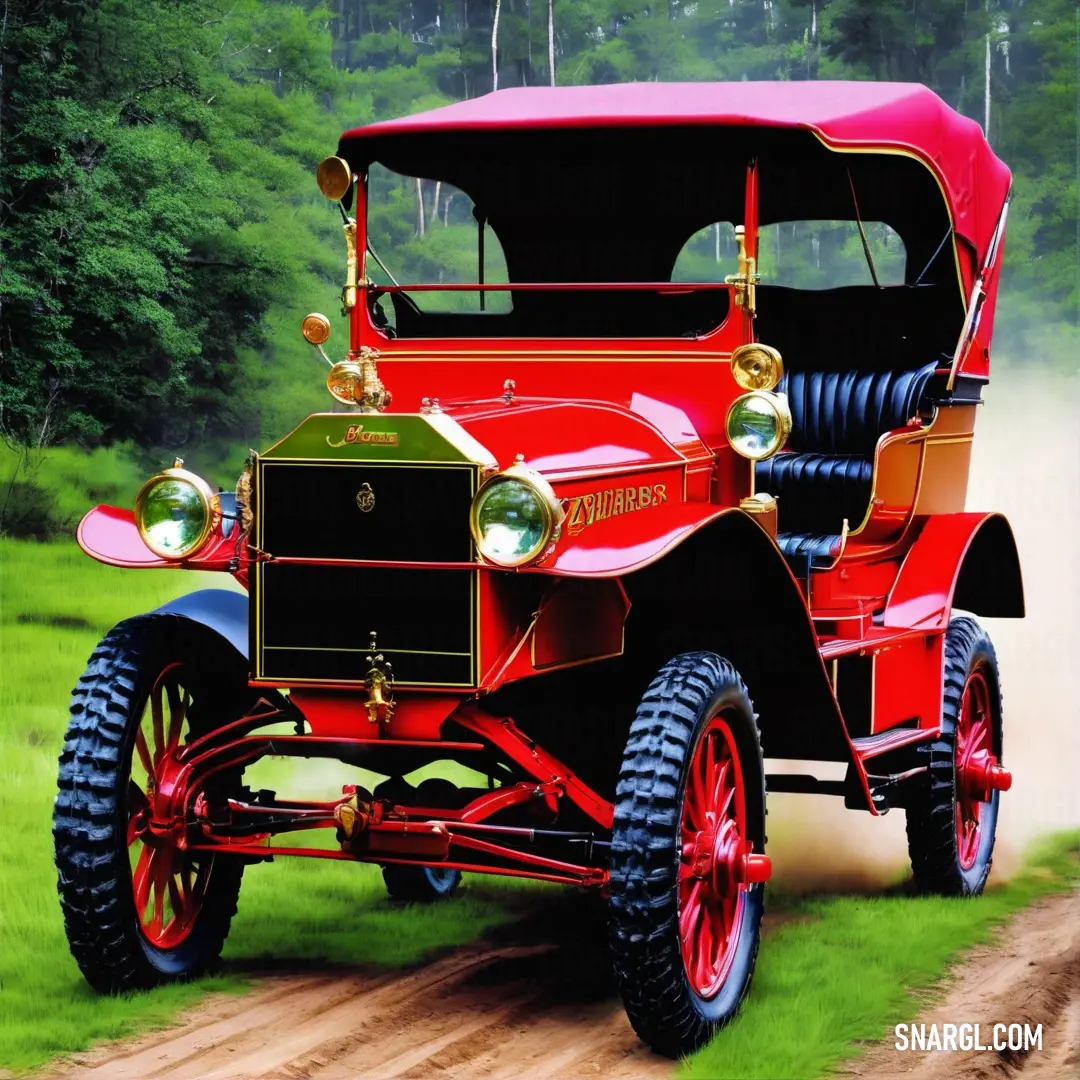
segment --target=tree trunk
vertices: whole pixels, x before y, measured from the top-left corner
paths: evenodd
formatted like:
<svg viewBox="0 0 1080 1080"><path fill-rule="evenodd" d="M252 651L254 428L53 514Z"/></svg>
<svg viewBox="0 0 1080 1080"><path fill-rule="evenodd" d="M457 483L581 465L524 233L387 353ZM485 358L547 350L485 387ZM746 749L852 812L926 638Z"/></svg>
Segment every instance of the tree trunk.
<svg viewBox="0 0 1080 1080"><path fill-rule="evenodd" d="M491 51L492 55L493 87L493 91L498 89L498 53L497 48L499 23L501 7L501 0L496 0L493 19Z"/></svg>
<svg viewBox="0 0 1080 1080"><path fill-rule="evenodd" d="M550 85L555 86L555 52L553 0L548 0L548 55L549 75Z"/></svg>
<svg viewBox="0 0 1080 1080"><path fill-rule="evenodd" d="M415 178L416 195L417 203L417 235L422 238L426 233L425 212L423 196L422 181L420 178Z"/></svg>

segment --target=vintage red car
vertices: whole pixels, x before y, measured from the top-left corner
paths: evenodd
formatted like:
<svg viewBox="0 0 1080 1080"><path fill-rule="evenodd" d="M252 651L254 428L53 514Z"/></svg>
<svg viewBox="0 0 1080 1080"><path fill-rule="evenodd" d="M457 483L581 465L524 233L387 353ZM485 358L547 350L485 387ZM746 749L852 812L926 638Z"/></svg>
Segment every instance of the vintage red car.
<svg viewBox="0 0 1080 1080"><path fill-rule="evenodd" d="M978 894L989 874L1000 795L1012 781L1002 762L1001 696L994 647L972 615L1022 617L1022 579L1011 528L999 514L964 512L970 453L990 345L1011 175L975 125L918 84L656 84L514 89L345 133L317 178L344 218L351 339L344 360L325 356L330 321L315 313L302 330L327 361L333 405L250 459L235 493L216 492L179 463L146 481L133 510L99 506L82 519L77 538L88 555L114 566L222 570L248 590L202 590L119 625L102 640L76 690L60 770L54 829L60 893L72 953L95 989L123 991L200 971L220 955L246 863L288 854L379 863L392 897L433 900L453 892L463 871L527 877L601 889L609 907L611 961L633 1026L661 1054L692 1052L735 1014L755 967L766 879L766 792L819 792L873 816L904 809L916 885L946 895ZM477 224L477 274L469 280L398 283L374 249L378 172L453 187ZM320 803L246 788L243 769L267 755L339 759L385 778ZM764 268L801 221L837 228L870 280L853 283L817 266L814 287L792 287ZM688 240L729 227L734 272L694 278L675 270ZM476 786L408 776L437 761L478 774ZM279 833L336 829L337 847L277 844ZM500 281L484 280L495 241L506 264ZM805 770L766 772L766 759L807 762Z"/></svg>

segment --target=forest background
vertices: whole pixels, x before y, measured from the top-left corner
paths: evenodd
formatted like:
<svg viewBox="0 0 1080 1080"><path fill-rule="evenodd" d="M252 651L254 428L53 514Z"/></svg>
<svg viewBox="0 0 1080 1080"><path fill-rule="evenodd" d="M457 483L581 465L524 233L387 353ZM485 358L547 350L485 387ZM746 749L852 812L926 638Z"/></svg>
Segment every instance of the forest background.
<svg viewBox="0 0 1080 1080"><path fill-rule="evenodd" d="M981 125L1014 174L997 348L1014 362L1044 358L1075 367L1080 343L1080 223L1078 219L1080 10L1075 0L690 0L410 0L0 0L0 533L44 538L69 529L89 498L106 498L177 452L224 484L246 450L276 439L326 398L316 359L297 331L304 312L335 309L345 261L339 216L316 192L313 171L346 128L510 86L660 80L882 79L923 82ZM445 191L401 183L379 205L380 253L401 281L474 278L475 227ZM820 237L803 234L796 257L817 257ZM76 501L56 474L65 468L84 490ZM710 251L707 236L699 246L697 267Z"/></svg>

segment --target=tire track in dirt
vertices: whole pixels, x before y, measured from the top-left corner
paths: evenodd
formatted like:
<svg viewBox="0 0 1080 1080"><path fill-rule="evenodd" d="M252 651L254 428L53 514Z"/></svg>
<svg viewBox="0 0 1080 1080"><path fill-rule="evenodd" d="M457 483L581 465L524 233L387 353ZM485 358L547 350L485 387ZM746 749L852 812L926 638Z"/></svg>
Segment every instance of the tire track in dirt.
<svg viewBox="0 0 1080 1080"><path fill-rule="evenodd" d="M572 895L548 899L543 910L420 968L391 973L346 969L261 973L255 990L241 997L213 994L171 1028L80 1054L44 1075L65 1080L273 1080L426 1080L482 1077L491 1080L595 1076L620 1080L671 1080L675 1063L652 1054L630 1028L609 972L602 909L589 898Z"/></svg>
<svg viewBox="0 0 1080 1080"><path fill-rule="evenodd" d="M1014 916L989 944L975 949L953 970L945 987L946 997L938 1004L921 1010L911 1023L979 1023L981 1043L992 1042L994 1023L1042 1025L1042 1049L1025 1052L1001 1051L897 1052L892 1034L848 1067L843 1076L879 1080L1004 1080L1074 1080L1080 1076L1080 889L1071 893L1042 900Z"/></svg>

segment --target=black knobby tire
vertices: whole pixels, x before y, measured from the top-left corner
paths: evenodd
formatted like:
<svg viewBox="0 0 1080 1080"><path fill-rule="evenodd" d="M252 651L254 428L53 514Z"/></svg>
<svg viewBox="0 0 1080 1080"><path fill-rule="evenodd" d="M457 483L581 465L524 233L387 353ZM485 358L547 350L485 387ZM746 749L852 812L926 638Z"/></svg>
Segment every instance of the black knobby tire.
<svg viewBox="0 0 1080 1080"><path fill-rule="evenodd" d="M148 615L122 621L99 643L74 691L70 708L71 717L60 758L53 827L59 893L70 950L87 980L98 992L109 993L140 989L203 972L218 960L236 908L244 864L236 857L215 856L209 868L206 889L197 917L185 940L171 948L158 948L144 935L136 908L128 849L128 791L136 736L152 685L168 664L183 663L189 683L197 685L187 722L193 736L239 716L253 696L247 687L246 662L215 634L187 619ZM219 786L238 787L240 772L219 773Z"/></svg>
<svg viewBox="0 0 1080 1080"><path fill-rule="evenodd" d="M453 895L461 882L461 873L457 869L388 864L382 870L384 882L389 895L393 900L423 903L429 903L447 899Z"/></svg>
<svg viewBox="0 0 1080 1080"><path fill-rule="evenodd" d="M703 998L690 982L683 957L679 921L679 882L684 800L688 773L703 735L713 717L722 714L734 738L745 790L746 830L755 852L765 852L765 781L759 734L749 694L734 666L714 653L701 652L679 655L663 667L645 693L630 730L618 781L613 830L609 915L609 941L614 971L629 1019L640 1037L658 1052L673 1057L688 1054L704 1044L735 1015L749 987L757 956L764 896L764 884L745 887L740 928L726 977L715 996Z"/></svg>
<svg viewBox="0 0 1080 1080"><path fill-rule="evenodd" d="M980 812L980 839L973 865L966 868L961 863L957 833L956 732L966 685L973 672L982 671L988 687L993 737L993 752L1001 760L1002 710L996 653L989 637L975 619L965 616L953 618L945 634L943 707L940 738L920 749L928 759L928 774L916 779L908 799L906 825L910 858L916 887L922 892L953 896L974 896L982 892L991 868L1000 794L996 790Z"/></svg>

